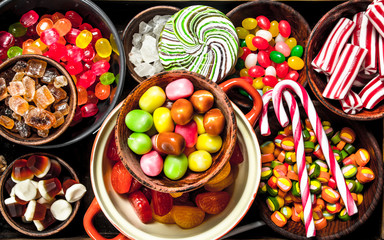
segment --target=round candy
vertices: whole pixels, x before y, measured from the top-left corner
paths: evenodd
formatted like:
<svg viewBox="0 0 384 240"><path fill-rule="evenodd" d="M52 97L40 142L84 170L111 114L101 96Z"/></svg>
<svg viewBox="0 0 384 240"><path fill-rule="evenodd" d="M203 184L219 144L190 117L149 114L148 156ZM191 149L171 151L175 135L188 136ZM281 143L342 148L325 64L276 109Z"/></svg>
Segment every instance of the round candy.
<svg viewBox="0 0 384 240"><path fill-rule="evenodd" d="M143 133L136 133L134 132L129 136L127 141L128 143L129 148L135 153L139 155L142 155L149 152L152 148L152 144L151 140L148 135L147 135Z"/></svg>
<svg viewBox="0 0 384 240"><path fill-rule="evenodd" d="M269 54L265 51L259 51L257 55L257 63L261 66L265 68L274 67L270 66L271 62ZM276 75L276 73L274 74L267 74L267 69L264 71L266 72L265 75ZM270 68L269 71L271 70Z"/></svg>
<svg viewBox="0 0 384 240"><path fill-rule="evenodd" d="M239 38L241 39L245 39L246 37L249 33L250 32L246 29L242 27L236 27L236 32Z"/></svg>
<svg viewBox="0 0 384 240"><path fill-rule="evenodd" d="M291 56L290 58L289 56L287 63L288 61L288 66L293 69L296 70L301 70L304 66L304 61L300 58L296 56Z"/></svg>
<svg viewBox="0 0 384 240"><path fill-rule="evenodd" d="M163 168L163 161L160 155L157 151L152 151L148 153L143 155L140 160L140 165L142 170L146 175L151 176L156 176L160 174L162 172Z"/></svg>
<svg viewBox="0 0 384 240"><path fill-rule="evenodd" d="M176 124L183 125L187 124L192 119L193 115L193 107L191 102L185 99L179 99L173 103L171 110L171 115L173 120Z"/></svg>
<svg viewBox="0 0 384 240"><path fill-rule="evenodd" d="M191 102L194 108L197 113L204 113L208 111L213 106L214 102L214 97L212 93L206 90L197 90L199 91L195 91L190 98L190 102Z"/></svg>
<svg viewBox="0 0 384 240"><path fill-rule="evenodd" d="M171 116L171 110L165 107L158 107L153 113L153 122L156 129L158 133L167 132L171 132L173 131L175 126Z"/></svg>
<svg viewBox="0 0 384 240"><path fill-rule="evenodd" d="M277 180L277 184L278 188L284 192L288 192L291 188L292 187L292 183L290 179L286 177L282 176L284 177L278 177Z"/></svg>
<svg viewBox="0 0 384 240"><path fill-rule="evenodd" d="M257 48L263 50L267 49L269 45L268 41L262 37L258 36L255 36L252 40L252 44Z"/></svg>
<svg viewBox="0 0 384 240"><path fill-rule="evenodd" d="M345 178L349 179L350 178L354 177L357 173L358 170L357 167L351 164L349 165L343 166L341 170Z"/></svg>
<svg viewBox="0 0 384 240"><path fill-rule="evenodd" d="M291 50L288 45L284 42L277 42L275 45L275 50L281 53L286 57L290 56L291 52Z"/></svg>
<svg viewBox="0 0 384 240"><path fill-rule="evenodd" d="M175 155L169 155L165 158L163 170L165 175L170 179L173 180L177 180L183 177L185 174L188 168L188 161L187 157L183 154L177 156Z"/></svg>
<svg viewBox="0 0 384 240"><path fill-rule="evenodd" d="M279 34L278 23L276 20L272 20L274 21L270 22L270 27L268 31L271 32L272 36L272 37L276 37Z"/></svg>
<svg viewBox="0 0 384 240"><path fill-rule="evenodd" d="M144 94L140 97L139 102L139 106L141 109L150 113L153 113L155 110L163 105L166 99L166 96L164 91L161 87L155 86L151 86L153 87L148 88Z"/></svg>
<svg viewBox="0 0 384 240"><path fill-rule="evenodd" d="M267 180L272 176L273 172L271 167L265 166L266 167L262 167L261 172L261 179L262 181Z"/></svg>
<svg viewBox="0 0 384 240"><path fill-rule="evenodd" d="M145 132L149 130L152 126L153 122L153 119L151 114L145 111L137 109L134 109L127 114L125 118L125 122L128 128L133 131L136 132Z"/></svg>
<svg viewBox="0 0 384 240"><path fill-rule="evenodd" d="M281 142L281 148L286 151L294 151L294 140L292 136L288 136L290 137L284 137Z"/></svg>
<svg viewBox="0 0 384 240"><path fill-rule="evenodd" d="M255 28L256 28L257 24L257 22L255 18L245 18L242 22L243 29L244 28L248 30L251 30Z"/></svg>
<svg viewBox="0 0 384 240"><path fill-rule="evenodd" d="M219 151L222 145L222 138L219 136L212 136L206 133L199 135L197 140L196 147L197 150L205 150L210 153L215 153Z"/></svg>
<svg viewBox="0 0 384 240"><path fill-rule="evenodd" d="M260 149L262 154L273 153L275 149L275 146L273 142L271 141L267 141L265 142L260 145Z"/></svg>
<svg viewBox="0 0 384 240"><path fill-rule="evenodd" d="M271 215L271 219L277 226L282 227L284 227L285 226L287 222L287 218L284 215L284 214L278 211L276 211Z"/></svg>
<svg viewBox="0 0 384 240"><path fill-rule="evenodd" d="M216 136L221 134L224 128L225 124L225 118L223 114L220 109L216 108L214 108L210 110L204 115L204 117L203 121L205 132L213 136Z"/></svg>
<svg viewBox="0 0 384 240"><path fill-rule="evenodd" d="M108 39L104 38L101 38L97 40L95 44L95 49L99 57L100 56L102 58L107 58L111 55L112 51L112 47Z"/></svg>
<svg viewBox="0 0 384 240"><path fill-rule="evenodd" d="M290 207L286 206L285 206L281 208L280 211L287 219L291 218L292 214L292 209Z"/></svg>
<svg viewBox="0 0 384 240"><path fill-rule="evenodd" d="M212 158L211 154L204 150L199 150L191 153L188 157L188 163L189 169L195 172L202 172L206 170L211 166L212 162Z"/></svg>
<svg viewBox="0 0 384 240"><path fill-rule="evenodd" d="M338 202L340 198L340 193L335 190L331 188L326 187L322 189L321 195L323 200L329 203L334 204Z"/></svg>
<svg viewBox="0 0 384 240"><path fill-rule="evenodd" d="M356 177L359 182L362 183L366 183L374 180L375 179L375 175L371 168L365 167L359 167L358 170Z"/></svg>
<svg viewBox="0 0 384 240"><path fill-rule="evenodd" d="M165 89L166 96L172 101L173 101L177 100L181 98L187 98L192 95L194 91L194 87L192 82L189 80L185 78L182 78L175 80L168 84Z"/></svg>
<svg viewBox="0 0 384 240"><path fill-rule="evenodd" d="M155 149L156 150L162 153L172 155L180 155L183 151L185 147L185 139L180 134L172 132L162 132L152 137L152 144Z"/></svg>
<svg viewBox="0 0 384 240"><path fill-rule="evenodd" d="M195 121L190 121L188 124L184 125L176 125L175 129L175 133L177 133L181 135L185 139L186 145L187 148L191 148L194 147L197 141L198 134L197 129L197 125Z"/></svg>
<svg viewBox="0 0 384 240"><path fill-rule="evenodd" d="M321 190L321 185L320 181L316 180L318 179L314 179L310 181L310 192L313 194L318 194Z"/></svg>
<svg viewBox="0 0 384 240"><path fill-rule="evenodd" d="M221 12L214 8L201 5L194 5L185 8L179 11L170 18L164 27L159 40L158 49L160 60L166 70L181 69L186 69L190 71L200 73L215 82L224 78L235 64L237 57L239 45L238 35L232 22Z"/></svg>

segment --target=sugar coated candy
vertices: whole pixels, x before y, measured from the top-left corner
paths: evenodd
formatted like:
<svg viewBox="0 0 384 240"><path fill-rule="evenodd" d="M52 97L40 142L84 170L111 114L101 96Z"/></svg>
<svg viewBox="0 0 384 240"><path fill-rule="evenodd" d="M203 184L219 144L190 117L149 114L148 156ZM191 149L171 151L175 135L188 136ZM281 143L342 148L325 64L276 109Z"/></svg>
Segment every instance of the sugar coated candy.
<svg viewBox="0 0 384 240"><path fill-rule="evenodd" d="M27 64L26 75L30 76L31 77L36 77L41 78L44 74L48 63L42 60L34 59L30 59L32 60L28 60Z"/></svg>
<svg viewBox="0 0 384 240"><path fill-rule="evenodd" d="M55 124L56 120L54 114L48 111L38 107L29 110L27 114L24 116L26 124L35 128L39 130L47 130L49 129Z"/></svg>

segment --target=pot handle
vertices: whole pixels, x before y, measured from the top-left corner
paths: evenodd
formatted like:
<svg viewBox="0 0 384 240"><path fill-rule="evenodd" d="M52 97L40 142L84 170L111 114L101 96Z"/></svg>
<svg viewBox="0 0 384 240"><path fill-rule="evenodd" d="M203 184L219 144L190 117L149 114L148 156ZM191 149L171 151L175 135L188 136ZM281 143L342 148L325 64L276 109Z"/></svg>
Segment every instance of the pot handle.
<svg viewBox="0 0 384 240"><path fill-rule="evenodd" d="M102 236L100 234L96 229L93 224L93 219L95 215L99 213L101 209L95 197L84 215L83 224L86 231L89 236L90 237L95 240L125 240L129 239L122 234L123 233L119 233L116 237L109 239L105 238Z"/></svg>
<svg viewBox="0 0 384 240"><path fill-rule="evenodd" d="M262 103L262 99L260 95L256 89L251 85L243 79L239 78L234 78L219 84L223 91L227 93L228 91L234 87L239 87L243 89L252 97L253 101L253 106L251 110L245 116L252 126L254 126L262 109L263 104Z"/></svg>

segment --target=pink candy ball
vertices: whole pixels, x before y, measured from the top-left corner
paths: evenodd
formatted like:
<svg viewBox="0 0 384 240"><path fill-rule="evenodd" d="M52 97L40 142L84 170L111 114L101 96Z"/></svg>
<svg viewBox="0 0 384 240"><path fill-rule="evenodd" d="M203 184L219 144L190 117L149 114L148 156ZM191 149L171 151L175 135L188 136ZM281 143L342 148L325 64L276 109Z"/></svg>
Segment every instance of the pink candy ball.
<svg viewBox="0 0 384 240"><path fill-rule="evenodd" d="M181 98L186 98L192 95L194 91L194 87L192 83L192 82L185 78L181 78L181 79L176 80L168 84L165 90L166 96L172 101L174 101Z"/></svg>
<svg viewBox="0 0 384 240"><path fill-rule="evenodd" d="M158 152L153 150L148 153L143 155L140 160L140 165L142 170L146 175L151 176L155 176L159 175L162 171L163 167L163 160Z"/></svg>

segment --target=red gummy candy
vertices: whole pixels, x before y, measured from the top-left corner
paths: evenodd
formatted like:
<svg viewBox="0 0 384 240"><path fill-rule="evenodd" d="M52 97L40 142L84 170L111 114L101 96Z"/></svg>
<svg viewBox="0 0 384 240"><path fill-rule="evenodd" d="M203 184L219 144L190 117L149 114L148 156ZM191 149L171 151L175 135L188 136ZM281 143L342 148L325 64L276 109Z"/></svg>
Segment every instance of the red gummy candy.
<svg viewBox="0 0 384 240"><path fill-rule="evenodd" d="M116 144L114 130L111 135L112 135L109 142L107 150L107 157L112 161L120 161L120 158L118 154L118 150Z"/></svg>
<svg viewBox="0 0 384 240"><path fill-rule="evenodd" d="M232 155L229 161L231 162L229 163L236 164L236 165L242 163L244 160L240 147L239 143L237 142L236 142L234 150Z"/></svg>
<svg viewBox="0 0 384 240"><path fill-rule="evenodd" d="M65 35L65 39L66 39L68 43L73 44L75 45L76 43L76 39L78 35L79 35L81 31L80 30L75 28L71 28L71 30Z"/></svg>
<svg viewBox="0 0 384 240"><path fill-rule="evenodd" d="M89 31L93 29L92 25L91 25L88 23L83 23L79 26L79 30L82 30L80 31L84 30L88 30Z"/></svg>
<svg viewBox="0 0 384 240"><path fill-rule="evenodd" d="M83 106L81 108L82 117L85 118L93 116L97 114L98 110L98 108L96 104L90 103L88 104L86 104Z"/></svg>
<svg viewBox="0 0 384 240"><path fill-rule="evenodd" d="M93 64L91 70L96 76L99 76L103 74L104 73L108 72L110 65L108 61L104 60L100 60Z"/></svg>
<svg viewBox="0 0 384 240"><path fill-rule="evenodd" d="M139 218L143 223L147 223L151 221L152 219L152 213L150 205L148 200L143 193L139 190L128 195L128 199L130 202L135 211Z"/></svg>
<svg viewBox="0 0 384 240"><path fill-rule="evenodd" d="M84 50L76 46L72 46L67 49L67 53L66 60L69 61L77 62L81 61L84 56Z"/></svg>
<svg viewBox="0 0 384 240"><path fill-rule="evenodd" d="M12 34L5 31L0 31L0 46L4 48L5 48L9 49L8 48L14 45L15 41L15 39L13 35Z"/></svg>
<svg viewBox="0 0 384 240"><path fill-rule="evenodd" d="M117 193L121 194L128 193L130 189L132 178L132 177L121 161L119 161L113 166L111 174L111 183L113 188Z"/></svg>
<svg viewBox="0 0 384 240"><path fill-rule="evenodd" d="M154 190L151 190L152 201L155 214L161 216L163 216L170 212L173 206L173 197L168 193L159 192Z"/></svg>
<svg viewBox="0 0 384 240"><path fill-rule="evenodd" d="M25 27L29 27L36 23L38 21L39 17L39 15L33 10L31 10L24 14L23 14L20 20L20 23Z"/></svg>
<svg viewBox="0 0 384 240"><path fill-rule="evenodd" d="M94 58L96 54L96 53L92 45L90 43L83 51L84 55L82 60L86 62L91 62Z"/></svg>
<svg viewBox="0 0 384 240"><path fill-rule="evenodd" d="M44 30L41 34L40 38L43 43L49 46L58 41L60 37L59 33L56 29L52 28L49 29L45 30Z"/></svg>
<svg viewBox="0 0 384 240"><path fill-rule="evenodd" d="M81 62L75 62L71 61L65 66L67 67L65 67L69 74L70 73L72 75L76 75L82 72L83 70L83 66Z"/></svg>
<svg viewBox="0 0 384 240"><path fill-rule="evenodd" d="M69 20L71 21L73 27L75 28L79 28L79 27L82 23L83 19L77 12L73 11L68 11L67 13L66 11L65 17Z"/></svg>
<svg viewBox="0 0 384 240"><path fill-rule="evenodd" d="M100 30L98 28L94 28L89 31L92 33L92 44L94 45L98 39L102 38L102 34Z"/></svg>
<svg viewBox="0 0 384 240"><path fill-rule="evenodd" d="M71 127L76 125L77 124L82 121L83 117L82 116L82 112L80 108L81 107L77 107L75 111L75 114L70 125Z"/></svg>
<svg viewBox="0 0 384 240"><path fill-rule="evenodd" d="M94 83L96 79L96 75L91 71L89 70L80 75L80 77L79 77L76 85L78 86L82 86L87 89L90 86Z"/></svg>

